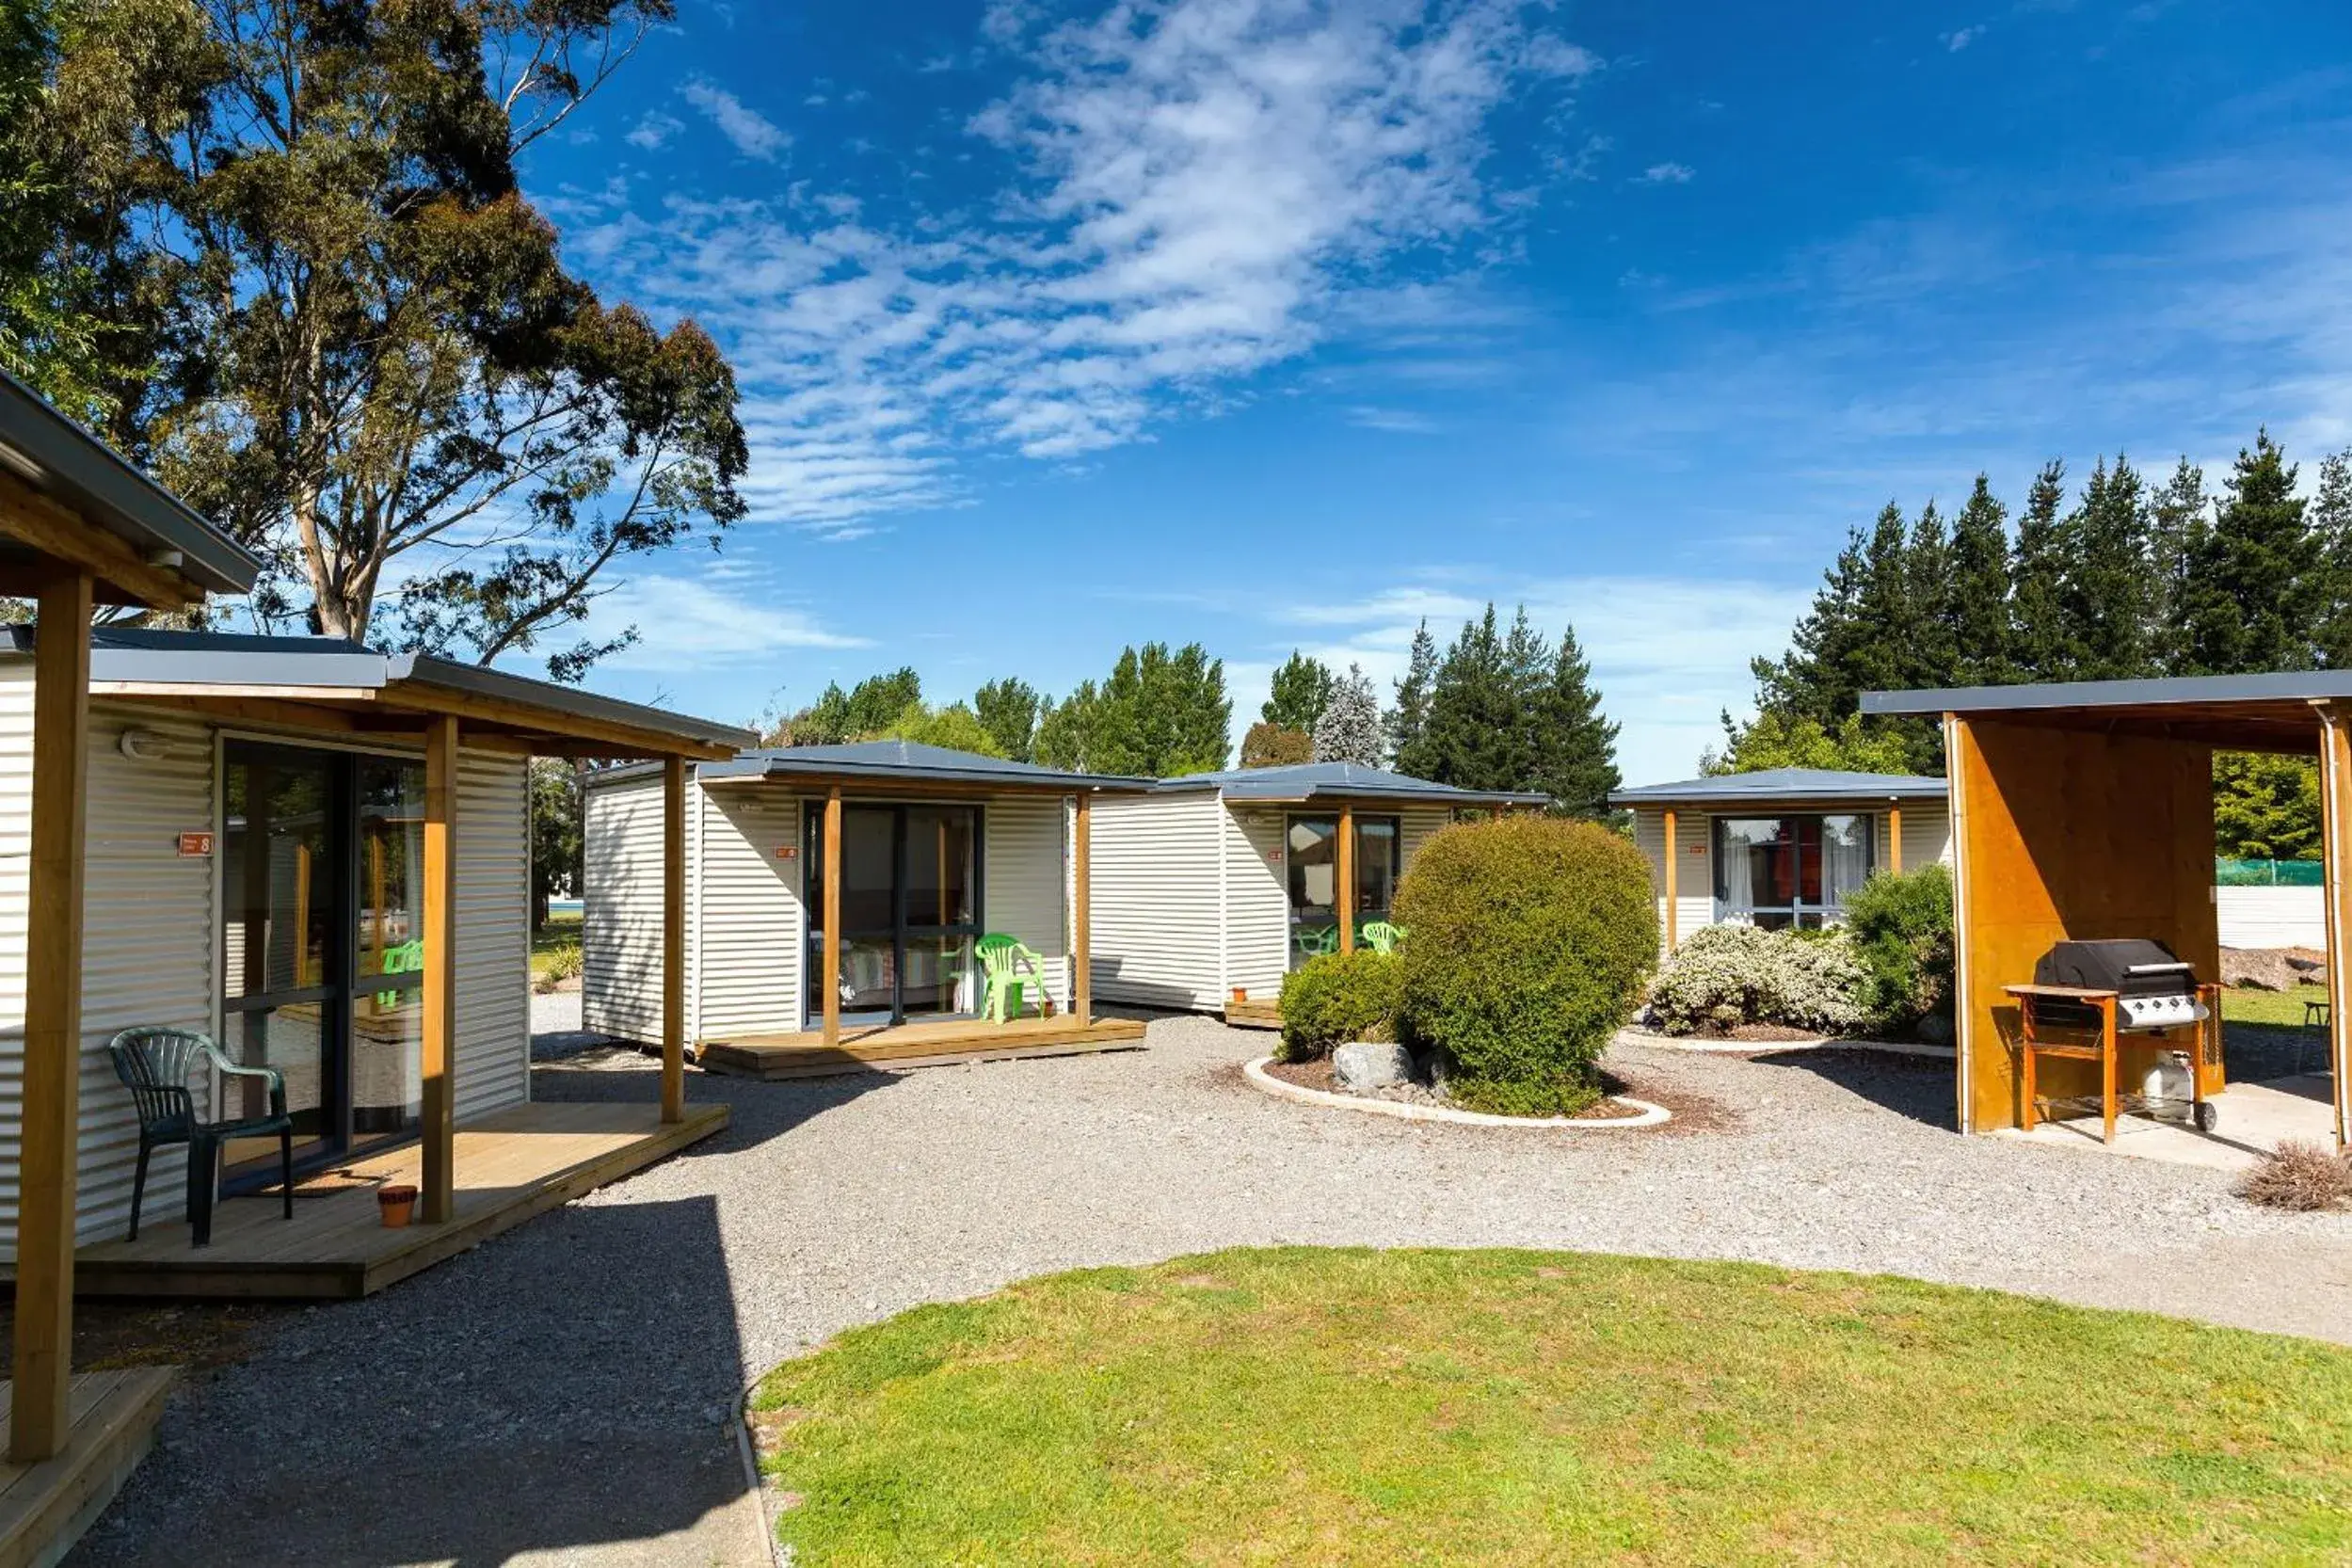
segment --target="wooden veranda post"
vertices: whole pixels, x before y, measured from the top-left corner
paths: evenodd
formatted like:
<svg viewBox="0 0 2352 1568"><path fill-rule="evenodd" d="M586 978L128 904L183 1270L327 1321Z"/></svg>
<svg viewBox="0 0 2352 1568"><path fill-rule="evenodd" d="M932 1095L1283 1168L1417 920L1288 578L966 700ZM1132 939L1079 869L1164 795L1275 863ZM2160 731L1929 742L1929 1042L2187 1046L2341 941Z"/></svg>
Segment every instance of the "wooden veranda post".
<svg viewBox="0 0 2352 1568"><path fill-rule="evenodd" d="M680 756L664 758L664 788L663 1032L661 1120L667 1125L682 1121L684 1112L685 908L685 760Z"/></svg>
<svg viewBox="0 0 2352 1568"><path fill-rule="evenodd" d="M1091 1025L1091 795L1082 792L1077 796L1073 860L1072 992L1074 1016L1080 1026Z"/></svg>
<svg viewBox="0 0 2352 1568"><path fill-rule="evenodd" d="M1902 856L1902 818L1900 805L1890 805L1887 814L1890 850L1889 868L1893 873L1899 875L1903 872Z"/></svg>
<svg viewBox="0 0 2352 1568"><path fill-rule="evenodd" d="M89 639L94 584L87 573L62 573L42 583L36 636L27 940L9 1458L18 1464L46 1460L62 1449L69 1432L78 1128Z"/></svg>
<svg viewBox="0 0 2352 1568"><path fill-rule="evenodd" d="M1337 887L1335 897L1339 924L1339 952L1351 954L1354 950L1355 871L1355 843L1354 822L1352 804L1343 803L1340 808L1336 872Z"/></svg>
<svg viewBox="0 0 2352 1568"><path fill-rule="evenodd" d="M839 984L840 952L840 873L842 812L841 790L838 785L829 789L826 799L823 833L823 1038L826 1048L838 1047L840 1030Z"/></svg>
<svg viewBox="0 0 2352 1568"><path fill-rule="evenodd" d="M2347 1107L2347 1084L2352 1084L2352 974L2347 974L2347 937L2352 937L2352 716L2331 704L2319 709L2323 842L2324 914L2329 1011L2329 1047L2333 1071L2333 1129L2338 1149L2352 1146L2352 1108Z"/></svg>
<svg viewBox="0 0 2352 1568"><path fill-rule="evenodd" d="M444 713L429 719L426 729L424 856L424 913L423 1153L422 1211L426 1223L447 1223L454 1213L454 1057L457 1031L455 979L456 882L455 845L459 721Z"/></svg>
<svg viewBox="0 0 2352 1568"><path fill-rule="evenodd" d="M1663 890L1665 905L1664 932L1666 952L1671 954L1676 947L1678 936L1678 864L1677 814L1672 808L1663 811Z"/></svg>

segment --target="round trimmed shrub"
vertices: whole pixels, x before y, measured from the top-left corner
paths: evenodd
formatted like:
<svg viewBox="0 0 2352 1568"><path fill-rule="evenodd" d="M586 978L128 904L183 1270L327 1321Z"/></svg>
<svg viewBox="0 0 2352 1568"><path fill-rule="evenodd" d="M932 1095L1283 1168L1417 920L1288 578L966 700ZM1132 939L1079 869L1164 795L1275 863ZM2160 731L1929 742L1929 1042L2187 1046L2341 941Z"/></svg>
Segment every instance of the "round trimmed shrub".
<svg viewBox="0 0 2352 1568"><path fill-rule="evenodd" d="M1284 1061L1299 1062L1324 1056L1338 1045L1369 1037L1392 1037L1401 991L1401 973L1398 958L1366 949L1352 952L1316 955L1285 977L1279 999Z"/></svg>
<svg viewBox="0 0 2352 1568"><path fill-rule="evenodd" d="M1865 976L1861 1000L1874 1025L1893 1032L1910 1030L1933 1014L1949 1020L1953 1011L1955 952L1953 884L1948 869L1935 862L1906 873L1877 872L1846 899L1846 926Z"/></svg>
<svg viewBox="0 0 2352 1568"><path fill-rule="evenodd" d="M1702 927L1684 940L1666 962L1650 988L1649 1006L1654 1022L1668 1033L1726 1032L1743 1024L1775 1024L1830 1033L1850 1032L1868 1021L1860 997L1867 979L1844 932L1819 934L1765 930L1748 925L1723 924Z"/></svg>
<svg viewBox="0 0 2352 1568"><path fill-rule="evenodd" d="M1449 1070L1453 1097L1470 1108L1510 1114L1574 1113L1601 1093L1596 1063L1614 1032L1627 1022L1658 953L1657 918L1647 863L1627 838L1593 823L1555 817L1512 815L1446 827L1425 842L1396 891L1394 920L1411 932L1400 951L1403 988L1400 1029L1410 1043L1437 1050Z"/></svg>

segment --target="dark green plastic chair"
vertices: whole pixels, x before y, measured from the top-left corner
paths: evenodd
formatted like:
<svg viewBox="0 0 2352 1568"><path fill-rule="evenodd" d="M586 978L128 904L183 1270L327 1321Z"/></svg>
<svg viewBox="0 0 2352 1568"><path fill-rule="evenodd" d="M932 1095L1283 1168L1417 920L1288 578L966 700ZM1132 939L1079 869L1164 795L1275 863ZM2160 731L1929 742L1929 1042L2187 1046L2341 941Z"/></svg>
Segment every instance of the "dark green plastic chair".
<svg viewBox="0 0 2352 1568"><path fill-rule="evenodd" d="M282 1076L276 1068L237 1065L204 1034L168 1028L142 1027L120 1032L109 1042L108 1050L119 1078L131 1091L139 1119L139 1141L128 1240L136 1240L151 1154L156 1147L187 1144L187 1214L196 1246L208 1245L220 1148L230 1138L279 1136L285 1220L293 1220L292 1118L287 1112ZM204 1065L228 1078L255 1078L267 1085L270 1110L265 1116L206 1123L198 1119L188 1079Z"/></svg>

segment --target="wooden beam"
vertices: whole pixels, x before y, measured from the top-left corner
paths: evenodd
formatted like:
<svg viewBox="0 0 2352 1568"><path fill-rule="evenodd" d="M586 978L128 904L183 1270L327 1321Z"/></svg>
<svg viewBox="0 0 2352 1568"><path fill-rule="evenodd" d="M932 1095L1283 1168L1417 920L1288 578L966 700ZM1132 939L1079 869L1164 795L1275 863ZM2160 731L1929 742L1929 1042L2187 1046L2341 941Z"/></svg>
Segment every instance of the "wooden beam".
<svg viewBox="0 0 2352 1568"><path fill-rule="evenodd" d="M2352 715L2331 705L2321 710L2320 771L2323 837L2324 922L2329 1008L2328 1040L2334 1077L2331 1094L2335 1144L2340 1150L2352 1145L2352 1105L2347 1105L2347 1080L2352 1078L2352 975L2344 972L2352 956Z"/></svg>
<svg viewBox="0 0 2352 1568"><path fill-rule="evenodd" d="M39 595L35 654L28 906L9 1459L22 1464L49 1459L61 1450L69 1436L80 1070L89 642L93 582L85 572L52 576Z"/></svg>
<svg viewBox="0 0 2352 1568"><path fill-rule="evenodd" d="M1072 935L1073 1014L1081 1026L1091 1022L1091 793L1082 792L1077 796L1073 855L1073 930Z"/></svg>
<svg viewBox="0 0 2352 1568"><path fill-rule="evenodd" d="M340 739L412 746L423 740L424 719L403 714L248 697L214 697L161 694L135 682L93 682L92 696L152 711L196 714L220 723L330 735ZM469 745L483 744L480 737L469 737Z"/></svg>
<svg viewBox="0 0 2352 1568"><path fill-rule="evenodd" d="M72 569L125 591L151 607L168 610L202 601L202 590L174 568L150 563L130 544L76 511L38 491L14 473L0 470L0 531Z"/></svg>
<svg viewBox="0 0 2352 1568"><path fill-rule="evenodd" d="M1352 803L1343 802L1340 807L1335 899L1339 926L1339 952L1352 954L1354 950L1355 871L1356 852L1353 809Z"/></svg>
<svg viewBox="0 0 2352 1568"><path fill-rule="evenodd" d="M1670 808L1663 811L1663 884L1665 906L1665 949L1670 955L1678 943L1678 846L1676 811Z"/></svg>
<svg viewBox="0 0 2352 1568"><path fill-rule="evenodd" d="M838 785L828 791L823 826L823 949L822 970L823 997L823 1039L828 1049L838 1046L840 1033L840 856L842 812L842 791Z"/></svg>
<svg viewBox="0 0 2352 1568"><path fill-rule="evenodd" d="M679 1123L684 1116L684 1078L686 897L685 760L673 755L664 760L664 831L662 1118L663 1123Z"/></svg>
<svg viewBox="0 0 2352 1568"><path fill-rule="evenodd" d="M463 718L472 724L501 727L527 735L601 744L613 748L613 754L655 757L680 755L697 760L721 760L734 757L734 747L696 743L681 736L440 686L393 682L377 693L375 701L385 707Z"/></svg>
<svg viewBox="0 0 2352 1568"><path fill-rule="evenodd" d="M422 1210L426 1223L447 1224L454 1215L454 1072L457 1017L455 982L456 883L456 833L457 808L458 720L445 715L433 718L427 729L424 840L424 957Z"/></svg>
<svg viewBox="0 0 2352 1568"><path fill-rule="evenodd" d="M1887 815L1890 849L1889 865L1891 872L1898 875L1902 873L1902 816L1899 805L1890 805Z"/></svg>

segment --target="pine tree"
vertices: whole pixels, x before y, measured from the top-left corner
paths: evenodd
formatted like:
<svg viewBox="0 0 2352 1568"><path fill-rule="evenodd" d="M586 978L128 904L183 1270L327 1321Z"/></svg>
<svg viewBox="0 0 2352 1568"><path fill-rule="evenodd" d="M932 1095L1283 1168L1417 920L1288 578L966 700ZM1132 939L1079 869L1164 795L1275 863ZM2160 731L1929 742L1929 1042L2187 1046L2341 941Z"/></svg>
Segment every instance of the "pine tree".
<svg viewBox="0 0 2352 1568"><path fill-rule="evenodd" d="M1468 789L1512 790L1528 776L1530 759L1524 744L1520 692L1514 683L1494 608L1490 603L1480 619L1467 623L1447 652L1432 682L1424 739L1429 770L1421 776Z"/></svg>
<svg viewBox="0 0 2352 1568"><path fill-rule="evenodd" d="M1286 728L1312 733L1334 692L1335 677L1327 665L1294 649L1288 661L1273 672L1268 702L1261 706L1260 719Z"/></svg>
<svg viewBox="0 0 2352 1568"><path fill-rule="evenodd" d="M1954 520L1948 551L1948 576L1940 605L1944 639L1950 650L1949 682L1960 685L2003 684L2014 679L2008 655L2009 564L2005 508L1992 493L1986 474L1978 473L1968 501Z"/></svg>
<svg viewBox="0 0 2352 1568"><path fill-rule="evenodd" d="M1416 777L1430 777L1432 764L1425 741L1430 701L1439 664L1436 646L1424 617L1418 625L1411 646L1407 672L1394 686L1394 702L1386 718L1386 735L1392 765L1400 772Z"/></svg>
<svg viewBox="0 0 2352 1568"><path fill-rule="evenodd" d="M2120 454L2111 471L2100 460L2067 527L2068 561L2059 594L2060 609L2078 648L2074 678L2086 680L2131 679L2152 673L2148 634L2152 605L2149 524L2141 479Z"/></svg>
<svg viewBox="0 0 2352 1568"><path fill-rule="evenodd" d="M2202 470L2182 456L2169 481L2151 498L2149 556L2153 600L2150 607L2150 661L2162 674L2186 673L2187 572L2210 531L2210 499L2205 489Z"/></svg>
<svg viewBox="0 0 2352 1568"><path fill-rule="evenodd" d="M2304 501L2295 494L2296 472L2264 430L2251 451L2241 451L2212 527L2192 559L2184 597L2184 661L2190 673L2223 674L2308 668L2314 653L2310 605L2320 584L2319 543L2306 525Z"/></svg>
<svg viewBox="0 0 2352 1568"><path fill-rule="evenodd" d="M1224 695L1222 661L1211 660L1200 644L1190 644L1172 655L1164 643L1125 648L1099 692L1088 736L1088 765L1093 771L1140 776L1167 776L1223 769L1227 756L1230 704Z"/></svg>
<svg viewBox="0 0 2352 1568"><path fill-rule="evenodd" d="M2029 491L2014 548L2011 570L2009 661L2020 680L2058 680L2070 679L2077 663L2061 606L2070 548L2060 509L2064 503L2064 464L2055 459L2043 468Z"/></svg>
<svg viewBox="0 0 2352 1568"><path fill-rule="evenodd" d="M1357 664L1352 664L1346 676L1337 679L1312 734L1314 760L1353 762L1378 767L1383 760L1382 718L1373 684Z"/></svg>
<svg viewBox="0 0 2352 1568"><path fill-rule="evenodd" d="M1911 684L1947 685L1956 683L1959 657L1951 601L1956 586L1954 576L1954 543L1935 503L1930 499L1912 524L1904 557L1906 617L1912 630L1905 664Z"/></svg>
<svg viewBox="0 0 2352 1568"><path fill-rule="evenodd" d="M2309 511L2310 529L2320 562L2320 577L2324 586L2316 610L2317 662L2326 668L2352 668L2352 449L2324 457Z"/></svg>
<svg viewBox="0 0 2352 1568"><path fill-rule="evenodd" d="M1760 656L1751 662L1752 672L1758 683L1758 710L1810 718L1826 725L1836 723L1852 705L1852 691L1842 672L1851 664L1853 650L1862 639L1862 600L1866 574L1866 536L1858 529L1849 531L1846 544L1827 571L1809 611L1792 632L1790 648L1779 661Z"/></svg>
<svg viewBox="0 0 2352 1568"><path fill-rule="evenodd" d="M1031 761L1042 699L1036 690L1016 677L984 682L976 692L972 706L978 719L993 740L1000 755L1018 761Z"/></svg>
<svg viewBox="0 0 2352 1568"><path fill-rule="evenodd" d="M1621 727L1603 716L1600 695L1592 685L1590 665L1571 627L1564 628L1538 704L1541 744L1533 787L1552 796L1561 808L1576 815L1603 821L1614 815L1607 797L1623 783L1613 749Z"/></svg>

